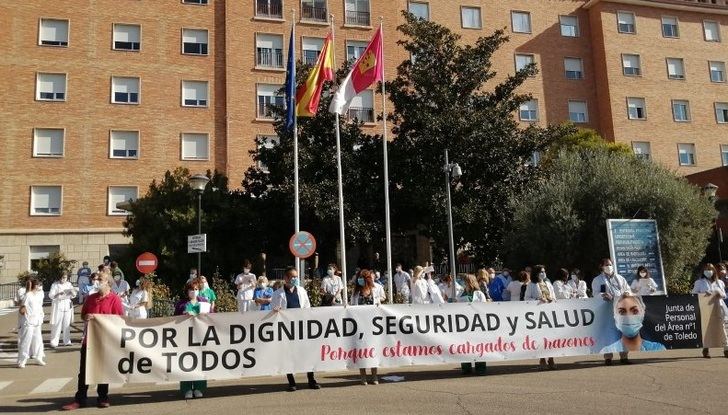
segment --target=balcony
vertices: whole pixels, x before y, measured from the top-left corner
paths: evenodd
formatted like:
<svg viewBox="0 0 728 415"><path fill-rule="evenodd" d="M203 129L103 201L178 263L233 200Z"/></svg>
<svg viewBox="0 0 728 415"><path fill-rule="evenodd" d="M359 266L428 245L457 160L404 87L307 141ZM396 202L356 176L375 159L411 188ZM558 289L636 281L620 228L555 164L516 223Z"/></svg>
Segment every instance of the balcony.
<svg viewBox="0 0 728 415"><path fill-rule="evenodd" d="M256 17L275 19L283 19L282 10L282 0L256 0Z"/></svg>
<svg viewBox="0 0 728 415"><path fill-rule="evenodd" d="M303 53L303 63L308 65L312 65L316 63L319 55L321 51L313 50L304 50Z"/></svg>
<svg viewBox="0 0 728 415"><path fill-rule="evenodd" d="M274 68L278 69L283 68L283 51L280 49L275 49L257 48L257 66L267 68Z"/></svg>
<svg viewBox="0 0 728 415"><path fill-rule="evenodd" d="M370 13L368 12L361 11L347 10L345 13L345 24L349 25L362 26L370 26Z"/></svg>
<svg viewBox="0 0 728 415"><path fill-rule="evenodd" d="M321 22L327 22L327 11L326 7L317 7L303 3L302 8L302 12L301 19L303 20Z"/></svg>
<svg viewBox="0 0 728 415"><path fill-rule="evenodd" d="M374 112L374 108L350 108L348 111L348 115L349 119L356 120L366 123L374 123L375 121Z"/></svg>

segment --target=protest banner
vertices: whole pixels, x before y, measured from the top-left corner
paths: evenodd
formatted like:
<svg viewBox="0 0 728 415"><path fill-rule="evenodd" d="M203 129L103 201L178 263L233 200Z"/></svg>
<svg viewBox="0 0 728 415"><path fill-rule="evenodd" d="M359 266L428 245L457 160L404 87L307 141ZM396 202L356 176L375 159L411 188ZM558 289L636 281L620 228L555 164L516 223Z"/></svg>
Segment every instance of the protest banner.
<svg viewBox="0 0 728 415"><path fill-rule="evenodd" d="M480 361L517 360L602 353L609 348L621 347L621 334L615 326L615 306L601 299L573 299L544 304L533 302L509 302L427 305L407 305L328 307L261 312L209 314L138 320L109 315L100 315L90 321L87 357L87 382L92 383L130 383L184 380L223 379L316 371L339 371L370 367L394 367ZM645 297L647 307L642 332L642 350L663 350L667 348L700 347L702 336L701 312L712 316L716 304L691 296ZM631 304L619 303L620 307L630 310Z"/></svg>

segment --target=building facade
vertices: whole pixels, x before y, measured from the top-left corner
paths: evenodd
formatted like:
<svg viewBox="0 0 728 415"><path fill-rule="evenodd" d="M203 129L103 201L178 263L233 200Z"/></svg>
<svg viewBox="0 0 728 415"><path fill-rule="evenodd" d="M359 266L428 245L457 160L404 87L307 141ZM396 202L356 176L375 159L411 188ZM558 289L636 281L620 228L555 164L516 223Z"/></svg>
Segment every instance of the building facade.
<svg viewBox="0 0 728 415"><path fill-rule="evenodd" d="M0 4L0 37L6 40L0 65L0 88L7 92L1 106L4 181L0 185L0 282L13 281L16 274L30 268L34 260L61 251L71 258L98 264L103 256L121 250L128 241L122 234L125 212L115 204L144 195L151 181L162 177L165 171L184 166L197 173L215 169L228 175L232 186L240 185L258 137L267 137L266 145L276 145L269 106L282 103L278 91L284 82L291 23L296 22L296 52L299 60L314 61L334 21L336 62L357 58L381 22L385 35L386 77L391 78L398 64L410 57L397 44L403 9L449 27L469 42L503 28L511 40L495 54L496 83L532 61L541 70L521 87L534 97L515 114L524 123L558 123L570 120L581 126L596 129L607 139L628 144L639 155L653 159L685 175L717 170L728 163L728 102L726 64L728 57L728 6L725 1L649 0L427 0L89 0L69 2L30 1ZM376 134L380 127L373 123L381 107L371 90L357 97L349 116L365 121L365 128Z"/></svg>

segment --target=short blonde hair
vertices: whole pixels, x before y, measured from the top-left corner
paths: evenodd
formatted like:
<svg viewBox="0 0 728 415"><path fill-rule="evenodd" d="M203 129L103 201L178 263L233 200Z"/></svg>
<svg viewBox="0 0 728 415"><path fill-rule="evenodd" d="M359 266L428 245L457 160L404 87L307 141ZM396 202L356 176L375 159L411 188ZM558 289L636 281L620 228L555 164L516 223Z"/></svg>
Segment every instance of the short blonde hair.
<svg viewBox="0 0 728 415"><path fill-rule="evenodd" d="M266 276L262 275L258 277L257 282L259 284L267 284L268 282L268 280Z"/></svg>

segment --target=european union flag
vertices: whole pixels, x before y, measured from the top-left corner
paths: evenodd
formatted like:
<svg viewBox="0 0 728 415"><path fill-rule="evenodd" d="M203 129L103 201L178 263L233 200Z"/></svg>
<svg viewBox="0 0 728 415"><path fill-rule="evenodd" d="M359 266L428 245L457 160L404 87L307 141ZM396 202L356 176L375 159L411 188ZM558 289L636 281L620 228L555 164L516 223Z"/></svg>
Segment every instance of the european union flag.
<svg viewBox="0 0 728 415"><path fill-rule="evenodd" d="M296 77L295 58L294 54L295 50L295 33L292 27L289 45L287 68L287 72L285 88L286 102L286 129L291 130L294 125L294 119L296 112L295 108L296 104L295 102L296 94Z"/></svg>

